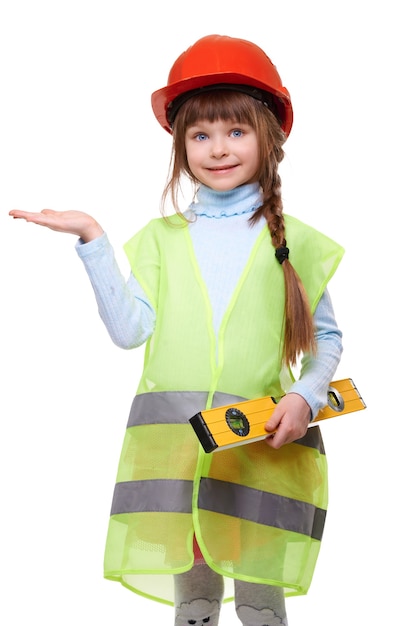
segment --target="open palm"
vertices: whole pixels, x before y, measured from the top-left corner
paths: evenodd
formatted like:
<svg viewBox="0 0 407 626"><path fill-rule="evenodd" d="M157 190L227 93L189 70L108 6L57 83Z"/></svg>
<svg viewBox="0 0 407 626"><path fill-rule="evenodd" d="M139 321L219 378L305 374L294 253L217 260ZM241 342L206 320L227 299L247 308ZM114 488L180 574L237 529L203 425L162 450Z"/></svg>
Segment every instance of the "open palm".
<svg viewBox="0 0 407 626"><path fill-rule="evenodd" d="M49 209L45 209L40 212L29 212L15 209L8 214L16 219L22 219L48 228L55 231L77 235L87 242L101 235L103 230L93 217L83 212L71 210L67 211L56 211Z"/></svg>

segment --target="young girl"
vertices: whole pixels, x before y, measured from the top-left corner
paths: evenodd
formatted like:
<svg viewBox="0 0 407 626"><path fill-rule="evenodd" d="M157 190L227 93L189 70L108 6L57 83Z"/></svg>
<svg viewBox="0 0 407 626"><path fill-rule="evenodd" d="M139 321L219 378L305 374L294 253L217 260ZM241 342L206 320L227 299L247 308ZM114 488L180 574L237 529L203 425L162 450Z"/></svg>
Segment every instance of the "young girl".
<svg viewBox="0 0 407 626"><path fill-rule="evenodd" d="M310 586L322 536L327 505L326 461L319 427L307 428L327 399L327 389L336 370L343 346L326 286L342 258L343 248L319 232L283 212L278 166L293 122L291 100L272 62L259 47L249 41L212 34L197 41L174 62L166 86L152 94L152 108L159 122L173 136L172 171L162 201L171 199L176 210L173 215L152 220L124 246L132 270L127 282L122 278L105 232L91 216L76 211L31 213L15 210L10 215L80 237L76 247L90 278L101 315L113 341L122 348L134 348L146 343L144 368L130 414L118 470L105 553L105 576L140 594L175 606L175 626L190 624L217 626L222 601L234 597L237 615L244 626L286 625L285 596L305 594ZM271 436L262 441L205 454L188 420L200 410L266 395L281 398L265 427ZM177 199L184 176L197 188L193 203L182 213ZM290 369L301 359L300 377L295 381Z"/></svg>

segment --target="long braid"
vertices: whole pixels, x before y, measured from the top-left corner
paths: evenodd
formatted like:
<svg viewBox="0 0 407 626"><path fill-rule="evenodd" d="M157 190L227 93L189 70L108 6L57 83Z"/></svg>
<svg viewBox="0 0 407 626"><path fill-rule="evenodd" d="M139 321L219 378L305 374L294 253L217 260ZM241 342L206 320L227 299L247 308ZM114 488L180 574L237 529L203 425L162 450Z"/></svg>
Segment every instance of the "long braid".
<svg viewBox="0 0 407 626"><path fill-rule="evenodd" d="M271 236L272 243L277 252L283 248L283 254L280 261L283 271L285 287L285 323L283 359L287 365L295 365L299 354L303 352L315 352L315 340L313 320L306 292L298 275L288 258L288 251L285 236L285 228L281 196L281 185L280 176L275 172L272 188L272 192L268 197L264 197L263 208L263 214L267 221Z"/></svg>
<svg viewBox="0 0 407 626"><path fill-rule="evenodd" d="M266 163L260 180L263 190L263 204L253 216L255 222L262 214L267 222L271 237L272 244L276 251L276 256L282 267L285 287L285 323L283 353L283 361L288 365L295 365L298 357L302 352L315 352L316 346L313 319L307 295L301 280L288 258L289 248L285 236L285 225L281 192L281 179L277 169L284 156L283 145L285 138L277 122L270 125L272 150L265 154L263 164Z"/></svg>

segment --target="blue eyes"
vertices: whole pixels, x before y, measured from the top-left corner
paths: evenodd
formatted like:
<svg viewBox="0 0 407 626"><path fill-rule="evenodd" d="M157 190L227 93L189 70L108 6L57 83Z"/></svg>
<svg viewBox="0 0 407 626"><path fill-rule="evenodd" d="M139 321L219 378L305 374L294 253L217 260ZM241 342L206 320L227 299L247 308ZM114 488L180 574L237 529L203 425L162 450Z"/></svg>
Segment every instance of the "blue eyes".
<svg viewBox="0 0 407 626"><path fill-rule="evenodd" d="M233 138L238 138L242 136L243 136L243 131L240 129L235 129L230 132L230 136ZM204 133L197 133L199 134L195 135L196 140L200 142L205 140L208 139L208 135Z"/></svg>

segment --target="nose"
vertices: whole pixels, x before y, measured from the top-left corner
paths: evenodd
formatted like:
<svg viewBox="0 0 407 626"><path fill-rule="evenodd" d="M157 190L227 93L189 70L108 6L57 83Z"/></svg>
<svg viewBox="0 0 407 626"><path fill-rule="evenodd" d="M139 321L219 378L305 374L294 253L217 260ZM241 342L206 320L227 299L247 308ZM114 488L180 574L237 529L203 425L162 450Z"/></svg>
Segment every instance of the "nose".
<svg viewBox="0 0 407 626"><path fill-rule="evenodd" d="M219 159L223 157L228 154L228 152L227 141L222 137L215 137L217 138L213 138L211 148L211 154L214 158Z"/></svg>

